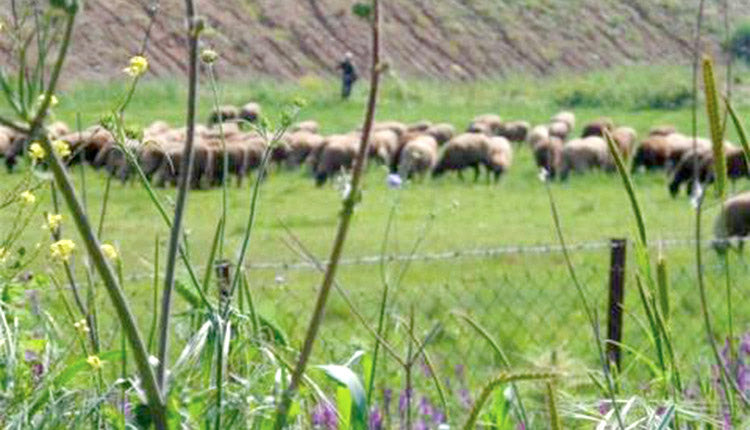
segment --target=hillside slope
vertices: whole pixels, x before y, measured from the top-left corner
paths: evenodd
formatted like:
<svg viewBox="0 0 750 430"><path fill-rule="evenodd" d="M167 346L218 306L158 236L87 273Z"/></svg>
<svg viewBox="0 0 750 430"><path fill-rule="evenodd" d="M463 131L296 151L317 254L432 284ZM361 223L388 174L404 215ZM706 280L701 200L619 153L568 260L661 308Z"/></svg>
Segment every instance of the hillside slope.
<svg viewBox="0 0 750 430"><path fill-rule="evenodd" d="M688 61L692 42L697 1L661 0L388 0L384 3L384 52L401 74L457 78L498 75L513 72L545 74L562 69L585 70L613 65L649 62L671 63ZM220 73L240 77L261 74L284 78L333 72L337 60L347 51L352 51L359 66L365 66L369 40L366 24L351 14L353 0L197 0L198 9L213 29L204 41L221 53ZM152 0L86 0L75 38L70 65L79 77L108 77L117 75L130 55L138 50L148 22L147 11ZM161 76L184 70L183 3L178 0L162 0L148 50L154 74ZM705 35L706 49L716 51L723 34L722 14L715 2L708 2ZM732 22L738 22L749 9L750 0L732 0Z"/></svg>

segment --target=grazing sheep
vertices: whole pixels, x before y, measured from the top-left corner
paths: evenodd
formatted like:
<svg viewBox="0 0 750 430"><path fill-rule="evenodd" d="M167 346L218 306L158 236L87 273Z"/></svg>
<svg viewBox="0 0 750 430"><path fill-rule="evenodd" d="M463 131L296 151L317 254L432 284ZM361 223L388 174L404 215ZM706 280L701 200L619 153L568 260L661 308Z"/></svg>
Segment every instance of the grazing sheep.
<svg viewBox="0 0 750 430"><path fill-rule="evenodd" d="M512 121L514 122L503 123L497 131L497 135L507 138L510 142L522 142L526 141L529 132L530 126L529 122L523 121Z"/></svg>
<svg viewBox="0 0 750 430"><path fill-rule="evenodd" d="M420 132L420 133L424 132L432 126L431 122L427 120L422 120L415 123L408 125L407 130L407 132Z"/></svg>
<svg viewBox="0 0 750 430"><path fill-rule="evenodd" d="M446 123L439 123L433 125L427 129L424 133L431 136L436 139L437 143L441 146L447 142L454 137L455 133L455 128L453 125Z"/></svg>
<svg viewBox="0 0 750 430"><path fill-rule="evenodd" d="M350 134L346 135L335 135L327 137L320 154L314 169L314 173L317 185L322 186L331 177L342 170L351 168L358 152L359 136L355 134Z"/></svg>
<svg viewBox="0 0 750 430"><path fill-rule="evenodd" d="M57 139L61 137L70 133L70 129L64 122L60 121L55 121L47 127L49 134L52 139Z"/></svg>
<svg viewBox="0 0 750 430"><path fill-rule="evenodd" d="M416 177L423 179L425 174L434 168L437 162L438 156L438 143L434 137L427 135L420 135L406 142L401 152L398 168L399 176L409 179Z"/></svg>
<svg viewBox="0 0 750 430"><path fill-rule="evenodd" d="M463 179L463 170L467 168L474 168L475 175L474 180L477 181L480 173L480 165L487 163L486 150L489 146L489 137L482 134L474 133L464 133L455 137L446 144L437 164L433 170L433 177L438 177L449 171L457 171L459 178Z"/></svg>
<svg viewBox="0 0 750 430"><path fill-rule="evenodd" d="M651 128L649 132L649 136L666 136L677 132L676 126L670 125L660 125Z"/></svg>
<svg viewBox="0 0 750 430"><path fill-rule="evenodd" d="M230 121L235 120L239 117L240 113L239 109L235 106L229 105L224 105L214 109L209 117L208 124L211 126L220 122L226 122Z"/></svg>
<svg viewBox="0 0 750 430"><path fill-rule="evenodd" d="M500 136L495 137L491 137L487 143L485 158L485 165L487 169L488 181L491 172L494 176L494 181L498 182L501 175L511 167L513 158L513 151L512 146L507 138Z"/></svg>
<svg viewBox="0 0 750 430"><path fill-rule="evenodd" d="M611 137L618 147L620 153L624 159L628 159L632 153L634 147L637 139L637 132L632 127L618 127L611 133Z"/></svg>
<svg viewBox="0 0 750 430"><path fill-rule="evenodd" d="M715 239L713 243L714 249L720 253L724 253L730 246L729 239L734 238L744 239L739 242L739 249L742 250L744 244L744 240L750 233L750 192L744 192L726 200L722 206L722 210L715 220L714 227L714 233Z"/></svg>
<svg viewBox="0 0 750 430"><path fill-rule="evenodd" d="M302 121L291 126L289 132L294 133L302 131L315 134L319 133L319 125L317 121L311 120L305 120L307 121Z"/></svg>
<svg viewBox="0 0 750 430"><path fill-rule="evenodd" d="M325 138L315 133L304 130L299 130L289 135L288 140L289 153L287 159L287 166L290 168L298 167L302 165L315 150L323 144Z"/></svg>
<svg viewBox="0 0 750 430"><path fill-rule="evenodd" d="M370 137L368 149L370 157L386 165L391 165L393 159L400 146L400 137L396 132L391 129L382 129L373 132Z"/></svg>
<svg viewBox="0 0 750 430"><path fill-rule="evenodd" d="M692 137L677 133L672 133L667 135L652 135L643 140L635 152L632 168L633 172L642 167L651 170L651 169L666 168L671 171L685 153L693 149L694 144L699 149L711 148L711 143L706 139L698 137L694 143Z"/></svg>
<svg viewBox="0 0 750 430"><path fill-rule="evenodd" d="M705 184L711 183L715 180L714 167L714 159L712 150L708 148L701 148L696 151L692 150L685 153L675 167L669 187L670 194L673 198L677 195L682 184L686 182L688 195L692 193L694 184L692 180L695 176L700 183ZM725 144L725 153L727 169L727 178L733 182L740 178L748 176L748 167L743 150L730 144Z"/></svg>
<svg viewBox="0 0 750 430"><path fill-rule="evenodd" d="M561 164L563 147L563 141L556 137L549 137L549 138L536 144L533 148L534 155L537 166L546 170L550 178L555 178L559 170Z"/></svg>
<svg viewBox="0 0 750 430"><path fill-rule="evenodd" d="M244 105L240 110L239 114L239 118L243 120L248 122L253 123L257 121L261 114L261 107L259 103L251 102Z"/></svg>
<svg viewBox="0 0 750 430"><path fill-rule="evenodd" d="M574 113L569 111L562 111L555 115L550 119L550 124L554 123L559 122L565 123L567 126L568 132L572 131L575 127L576 122L576 118Z"/></svg>
<svg viewBox="0 0 750 430"><path fill-rule="evenodd" d="M481 133L489 136L492 135L496 135L498 131L502 126L503 122L501 116L494 114L484 114L475 117L471 122L467 128L467 133Z"/></svg>
<svg viewBox="0 0 750 430"><path fill-rule="evenodd" d="M384 130L390 130L396 133L399 138L406 134L408 131L407 125L401 122L395 121L385 121L381 122L377 122L373 124L372 131L373 132Z"/></svg>
<svg viewBox="0 0 750 430"><path fill-rule="evenodd" d="M605 131L610 133L614 130L614 125L613 121L609 118L600 118L587 124L586 124L582 132L582 139L591 136L595 136L604 137Z"/></svg>
<svg viewBox="0 0 750 430"><path fill-rule="evenodd" d="M549 135L560 139L564 141L566 140L572 131L572 129L569 124L569 123L561 121L555 121L549 124L548 131Z"/></svg>
<svg viewBox="0 0 750 430"><path fill-rule="evenodd" d="M528 142L532 148L536 147L538 145L546 142L550 137L550 131L548 126L544 125L538 125L533 127L529 134L528 138Z"/></svg>
<svg viewBox="0 0 750 430"><path fill-rule="evenodd" d="M560 172L561 179L565 180L571 171L578 173L583 173L589 170L597 168L607 171L613 170L614 165L611 159L606 141L602 138L598 136L589 136L589 137L573 140L564 145L562 152L562 156Z"/></svg>

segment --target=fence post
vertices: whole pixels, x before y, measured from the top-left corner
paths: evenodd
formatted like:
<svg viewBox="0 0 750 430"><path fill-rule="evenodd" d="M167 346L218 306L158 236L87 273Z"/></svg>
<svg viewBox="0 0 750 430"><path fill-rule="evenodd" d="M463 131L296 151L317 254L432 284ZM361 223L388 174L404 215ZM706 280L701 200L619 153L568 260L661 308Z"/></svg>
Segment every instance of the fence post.
<svg viewBox="0 0 750 430"><path fill-rule="evenodd" d="M607 351L608 363L614 363L619 370L621 361L621 354L620 345L622 341L622 319L624 300L626 251L627 241L624 239L611 239L610 283L609 288L608 322Z"/></svg>

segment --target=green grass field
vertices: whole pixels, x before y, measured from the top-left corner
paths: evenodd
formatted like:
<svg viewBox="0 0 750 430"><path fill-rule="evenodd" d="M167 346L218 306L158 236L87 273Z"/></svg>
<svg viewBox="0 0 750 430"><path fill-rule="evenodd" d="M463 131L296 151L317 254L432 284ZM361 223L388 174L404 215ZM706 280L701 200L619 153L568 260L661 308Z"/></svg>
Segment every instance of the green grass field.
<svg viewBox="0 0 750 430"><path fill-rule="evenodd" d="M409 308L414 305L420 334L441 323L443 330L430 350L446 373L456 364L473 365L472 380L478 384L497 367L481 340L450 313L455 310L465 311L490 329L519 365L550 362L552 356L576 371L596 363L591 335L560 252L545 254L510 254L486 258L461 258L414 263L395 293L391 312L396 332L388 334L397 343ZM344 259L380 255L390 210L397 203L396 220L387 247L388 253L407 254L416 240L426 233L417 255L521 245L557 244L547 195L528 147L519 146L510 172L496 185L460 181L454 175L393 190L386 186L384 168L371 165L366 175L364 199L357 208ZM674 109L652 109L664 100L679 100L684 89L690 87L687 69L642 67L597 73L584 77L559 77L541 81L519 77L470 84L387 80L377 117L383 119L448 121L462 129L475 114L497 112L506 118L542 123L559 110L561 101L575 101L579 127L590 119L605 115L644 134L652 125L670 123L689 133L691 120L689 101ZM306 172L274 171L263 187L248 263L297 262L301 258L289 248L285 225L319 258L326 259L335 232L341 196L333 185L317 189ZM118 244L128 276L138 278L125 286L144 325L150 320L152 259L155 238L165 239L169 233L138 184L113 184L103 238ZM567 242L576 243L634 237L635 223L618 176L595 173L550 185L559 209ZM326 133L350 130L361 122L365 89L361 84L351 102L338 101L335 83L307 77L294 85L263 82L230 83L223 87L223 103L259 100L273 119L283 105L299 95L309 101L299 118L318 120ZM261 313L282 326L296 346L302 337L321 276L315 270L251 269L248 274ZM673 313L677 350L688 373L710 361L700 319L691 246L665 247L673 289ZM692 239L695 213L685 195L673 200L666 190L667 179L662 172L636 175L635 181L651 239ZM316 352L316 362L343 361L359 348L368 348L371 340L339 295L334 293ZM184 89L174 82L147 81L140 87L127 114L128 122L142 126L160 118L178 126L182 124ZM78 84L63 89L56 116L74 125L78 112L85 127L104 113L123 90L120 84ZM221 205L220 191L192 191L189 202L186 223L192 259L202 268L207 258ZM344 266L338 280L370 324L375 324L382 283L379 264ZM573 260L604 322L609 258L608 249L573 251ZM246 181L242 188L230 187L229 250L233 255L239 244L249 210L250 188ZM625 343L637 349L649 349L640 327L641 311L631 269L628 276ZM737 331L750 329L750 287L743 280L750 270L746 264L735 264L733 271ZM706 263L715 314L725 315L722 262L710 251ZM104 173L86 169L88 211L97 222L105 180ZM642 375L644 366L626 353L627 371ZM202 87L201 116L206 118L211 102L206 84ZM718 207L708 204L704 230L709 232ZM46 240L44 230L31 228L27 243ZM699 134L707 135L705 113L699 110ZM2 183L11 186L21 174L3 175ZM166 202L174 196L174 189L158 190ZM747 181L739 181L735 191L749 189ZM400 266L394 263L387 269L394 277ZM50 207L46 195L39 209ZM715 321L722 333L726 321ZM107 309L106 297L101 296L102 309ZM80 185L79 168L72 170ZM740 105L740 112L747 114L750 108ZM628 265L633 270L632 249Z"/></svg>

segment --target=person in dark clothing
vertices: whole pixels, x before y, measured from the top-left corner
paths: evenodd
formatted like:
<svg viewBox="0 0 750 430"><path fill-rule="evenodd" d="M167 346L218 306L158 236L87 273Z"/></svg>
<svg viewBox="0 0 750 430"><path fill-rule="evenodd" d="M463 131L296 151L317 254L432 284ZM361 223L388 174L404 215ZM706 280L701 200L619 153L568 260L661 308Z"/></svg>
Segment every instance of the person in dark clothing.
<svg viewBox="0 0 750 430"><path fill-rule="evenodd" d="M340 69L342 72L342 98L347 100L350 96L353 84L355 83L358 78L356 69L352 63L352 59L353 57L351 53L347 52L343 61L338 65L337 69Z"/></svg>

